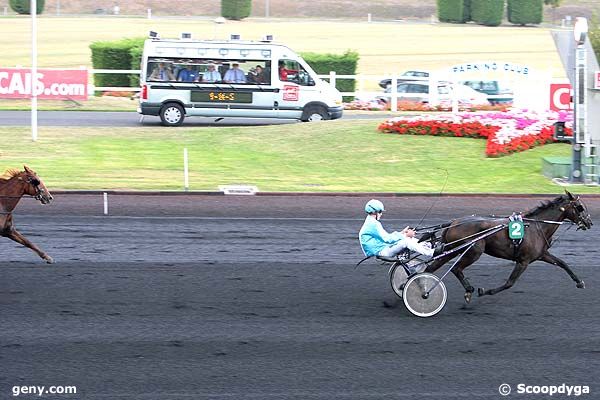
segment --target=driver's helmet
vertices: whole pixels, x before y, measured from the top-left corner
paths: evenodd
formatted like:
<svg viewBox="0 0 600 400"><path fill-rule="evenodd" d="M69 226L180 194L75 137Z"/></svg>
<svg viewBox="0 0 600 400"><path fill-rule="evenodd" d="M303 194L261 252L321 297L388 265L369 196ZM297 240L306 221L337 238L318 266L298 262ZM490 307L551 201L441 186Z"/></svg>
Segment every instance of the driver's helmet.
<svg viewBox="0 0 600 400"><path fill-rule="evenodd" d="M381 212L385 211L383 203L380 201L375 199L371 199L373 200L368 201L365 206L365 212L368 214Z"/></svg>

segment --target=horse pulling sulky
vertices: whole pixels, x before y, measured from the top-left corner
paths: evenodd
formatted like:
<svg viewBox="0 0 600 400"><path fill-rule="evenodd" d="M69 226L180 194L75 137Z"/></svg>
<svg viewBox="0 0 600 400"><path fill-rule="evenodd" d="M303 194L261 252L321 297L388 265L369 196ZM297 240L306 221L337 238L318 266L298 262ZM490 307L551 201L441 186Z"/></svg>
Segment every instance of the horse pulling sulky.
<svg viewBox="0 0 600 400"><path fill-rule="evenodd" d="M52 258L25 237L14 228L13 222L12 213L22 197L28 195L39 201L43 204L49 204L53 198L42 181L35 172L26 166L24 166L24 171L12 170L6 171L4 175L0 176L0 236L4 236L31 249L48 263L53 263Z"/></svg>
<svg viewBox="0 0 600 400"><path fill-rule="evenodd" d="M443 280L451 271L465 288L465 302L470 302L475 289L462 272L479 259L484 253L496 258L515 261L515 266L507 281L502 285L493 289L478 288L478 296L492 295L512 287L531 262L540 260L555 265L566 271L578 288L584 288L585 284L572 270L567 263L550 253L549 249L553 243L553 236L561 225L568 223L575 224L578 229L588 230L593 225L586 207L580 198L565 190L565 194L544 203L522 214L517 214L510 217L488 216L471 216L460 218L444 224L415 229L422 234L421 240L429 240L438 250L433 258L424 260L407 252L396 258L376 257L381 261L391 264L389 271L390 282L393 290L403 301L407 309L413 314L420 317L428 317L439 313L445 305L447 294ZM439 278L433 273L455 258L452 264Z"/></svg>

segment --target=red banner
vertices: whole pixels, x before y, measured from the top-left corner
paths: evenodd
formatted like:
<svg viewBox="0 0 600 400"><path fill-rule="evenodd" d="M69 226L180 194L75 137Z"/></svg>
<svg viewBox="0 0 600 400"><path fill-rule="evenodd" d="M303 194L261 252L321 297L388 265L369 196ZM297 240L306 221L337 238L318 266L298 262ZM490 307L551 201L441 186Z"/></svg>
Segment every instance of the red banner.
<svg viewBox="0 0 600 400"><path fill-rule="evenodd" d="M84 69L37 69L37 78L34 84L36 96L40 99L63 99L86 100L88 96L88 72ZM22 68L0 68L0 98L29 98L32 96L31 83L31 70Z"/></svg>

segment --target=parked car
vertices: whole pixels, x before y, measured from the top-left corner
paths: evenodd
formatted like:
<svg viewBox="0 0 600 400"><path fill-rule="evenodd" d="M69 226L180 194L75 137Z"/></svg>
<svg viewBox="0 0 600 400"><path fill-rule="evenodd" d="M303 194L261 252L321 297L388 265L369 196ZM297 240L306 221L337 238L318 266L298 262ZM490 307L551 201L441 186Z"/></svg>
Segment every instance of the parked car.
<svg viewBox="0 0 600 400"><path fill-rule="evenodd" d="M408 82L402 82L397 85L398 100L415 102L420 103L429 103L429 82L422 82L410 81ZM465 85L457 84L454 89L457 93L459 106L474 106L489 105L487 95L476 91ZM445 106L451 106L453 97L453 90L451 85L445 84L438 84L438 99L440 103ZM386 95L377 96L377 100L386 104L390 102L391 98L391 89L389 86L385 91Z"/></svg>
<svg viewBox="0 0 600 400"><path fill-rule="evenodd" d="M408 81L414 80L414 78L429 78L429 72L423 71L409 70L400 75L397 79L398 82ZM380 81L379 86L385 89L391 86L392 79L388 78Z"/></svg>
<svg viewBox="0 0 600 400"><path fill-rule="evenodd" d="M478 80L468 80L459 82L477 91L488 95L488 100L490 104L499 104L512 103L514 96L512 89L508 87L499 81L495 80L488 81Z"/></svg>

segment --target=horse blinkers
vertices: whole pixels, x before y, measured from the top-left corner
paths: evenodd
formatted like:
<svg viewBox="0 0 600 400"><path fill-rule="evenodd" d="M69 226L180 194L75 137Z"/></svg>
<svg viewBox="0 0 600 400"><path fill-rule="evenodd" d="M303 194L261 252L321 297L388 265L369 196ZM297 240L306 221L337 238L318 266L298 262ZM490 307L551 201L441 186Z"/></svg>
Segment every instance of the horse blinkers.
<svg viewBox="0 0 600 400"><path fill-rule="evenodd" d="M575 197L577 198L570 199L568 206L570 206L573 212L574 216L573 221L578 225L577 230L581 229L584 230L590 229L593 223L588 212L587 214L586 208L581 201L579 197ZM561 207L561 211L565 211L565 207Z"/></svg>
<svg viewBox="0 0 600 400"><path fill-rule="evenodd" d="M49 204L53 197L50 194L45 188L41 186L41 181L37 177L33 176L28 176L26 182L32 186L33 186L37 193L33 197L37 200L44 204Z"/></svg>

